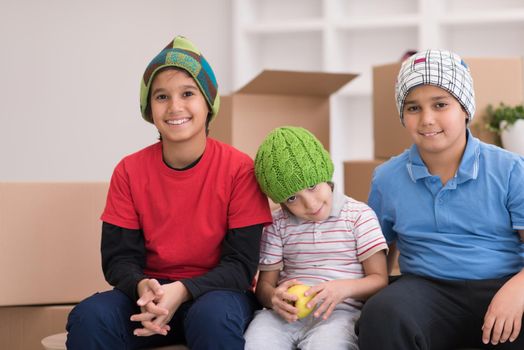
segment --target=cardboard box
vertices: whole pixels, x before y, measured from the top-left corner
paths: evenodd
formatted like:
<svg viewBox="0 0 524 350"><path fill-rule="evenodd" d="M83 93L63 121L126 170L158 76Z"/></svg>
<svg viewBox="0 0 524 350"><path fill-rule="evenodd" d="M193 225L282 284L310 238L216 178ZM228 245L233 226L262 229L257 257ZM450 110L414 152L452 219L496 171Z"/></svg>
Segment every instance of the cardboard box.
<svg viewBox="0 0 524 350"><path fill-rule="evenodd" d="M373 171L374 171L376 167L386 161L386 159L376 159L372 160L350 161L344 162L344 174L345 194L357 200L367 203ZM391 246L390 249L388 259L388 264L390 264L390 268L389 275L395 276L400 274L398 263L398 257L399 253L395 246Z"/></svg>
<svg viewBox="0 0 524 350"><path fill-rule="evenodd" d="M210 124L210 136L232 145L254 158L257 150L266 135L276 127L288 125L299 126L309 129L322 143L329 150L329 96L356 77L356 74L348 74L265 70L245 86L229 96L222 96L221 107L218 117Z"/></svg>
<svg viewBox="0 0 524 350"><path fill-rule="evenodd" d="M372 98L373 104L373 122L374 154L375 158L387 158L400 153L411 145L412 141L409 135L401 124L396 107L395 96L395 83L400 67L401 63L395 63L391 64L383 65L373 67L373 94Z"/></svg>
<svg viewBox="0 0 524 350"><path fill-rule="evenodd" d="M100 251L101 223L99 218L104 207L108 187L108 183L0 183L0 239L2 250L0 257L0 274L4 282L0 294L0 306L40 304L55 304L76 303L97 291L111 289L102 276Z"/></svg>
<svg viewBox="0 0 524 350"><path fill-rule="evenodd" d="M468 57L464 58L471 69L476 97L476 113L470 128L473 134L485 142L499 144L498 136L484 129L486 109L489 104L497 106L501 102L511 105L521 104L524 99L524 84L523 59L519 57L499 58L491 58ZM388 158L400 153L411 145L411 139L399 121L399 117L396 107L394 94L395 81L400 68L400 62L373 67L373 111L374 133L374 152L375 158Z"/></svg>
<svg viewBox="0 0 524 350"><path fill-rule="evenodd" d="M344 193L354 199L367 203L373 171L379 165L386 160L382 160L377 159L373 160L351 161L344 162Z"/></svg>
<svg viewBox="0 0 524 350"><path fill-rule="evenodd" d="M52 334L65 332L65 328L68 315L74 305L62 305L60 306L34 306L12 307L0 307L0 349L19 350L39 350L43 349L41 342L43 338Z"/></svg>

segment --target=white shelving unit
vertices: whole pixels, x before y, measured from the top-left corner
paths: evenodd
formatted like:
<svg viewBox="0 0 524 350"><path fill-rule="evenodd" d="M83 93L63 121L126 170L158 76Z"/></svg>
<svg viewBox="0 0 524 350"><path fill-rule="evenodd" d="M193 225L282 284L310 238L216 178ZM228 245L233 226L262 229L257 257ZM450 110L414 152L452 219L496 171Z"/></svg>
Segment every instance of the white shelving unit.
<svg viewBox="0 0 524 350"><path fill-rule="evenodd" d="M371 69L375 65L390 63L399 60L406 51L433 47L450 49L464 56L523 56L524 50L524 0L285 0L233 0L233 82L235 90L242 86L264 69L291 69L295 70L360 73L359 77L331 98L332 118L330 122L331 140L330 150L336 167L335 182L342 185L342 161L373 158L372 91Z"/></svg>

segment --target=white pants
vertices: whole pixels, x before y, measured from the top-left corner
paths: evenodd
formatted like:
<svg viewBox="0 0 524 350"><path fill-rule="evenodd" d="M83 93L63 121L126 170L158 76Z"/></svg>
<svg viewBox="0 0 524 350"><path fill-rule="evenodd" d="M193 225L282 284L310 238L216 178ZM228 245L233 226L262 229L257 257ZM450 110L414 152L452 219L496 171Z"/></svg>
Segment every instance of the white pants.
<svg viewBox="0 0 524 350"><path fill-rule="evenodd" d="M246 341L245 350L257 350L261 349L278 350L291 349L312 350L324 349L337 350L358 350L357 338L354 332L354 325L361 311L344 304L340 304L336 308L327 320L318 319L314 317L312 313L305 318L292 323L288 323L277 314L271 310L266 309L257 311L244 336Z"/></svg>

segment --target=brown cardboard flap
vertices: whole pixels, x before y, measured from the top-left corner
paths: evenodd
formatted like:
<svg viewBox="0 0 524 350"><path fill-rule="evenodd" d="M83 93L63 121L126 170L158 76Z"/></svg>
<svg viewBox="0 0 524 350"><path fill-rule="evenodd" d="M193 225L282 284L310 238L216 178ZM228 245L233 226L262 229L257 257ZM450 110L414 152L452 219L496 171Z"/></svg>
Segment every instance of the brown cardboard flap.
<svg viewBox="0 0 524 350"><path fill-rule="evenodd" d="M372 160L363 160L361 161L357 160L344 162L344 193L349 196L358 201L367 202L370 189L370 186L373 172L378 165L382 164L386 160L382 159L376 159Z"/></svg>
<svg viewBox="0 0 524 350"><path fill-rule="evenodd" d="M325 148L329 150L329 99L324 97L316 96L254 95L256 94L242 95L233 95L233 106L234 122L232 126L233 145L253 158L255 157L258 148L267 134L276 127L287 126L298 126L306 128L318 138Z"/></svg>
<svg viewBox="0 0 524 350"><path fill-rule="evenodd" d="M328 96L333 93L358 76L358 74L342 73L309 72L301 71L264 70L236 93L251 94L266 94L289 95L322 96Z"/></svg>

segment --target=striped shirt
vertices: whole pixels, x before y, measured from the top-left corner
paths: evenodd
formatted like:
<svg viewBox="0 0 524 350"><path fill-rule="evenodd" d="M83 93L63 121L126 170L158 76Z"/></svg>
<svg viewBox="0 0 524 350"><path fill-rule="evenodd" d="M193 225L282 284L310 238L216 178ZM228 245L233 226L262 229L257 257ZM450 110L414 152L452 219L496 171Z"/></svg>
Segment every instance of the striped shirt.
<svg viewBox="0 0 524 350"><path fill-rule="evenodd" d="M356 279L364 277L364 271L361 263L377 252L388 248L374 211L364 203L355 200L335 191L330 216L324 221L318 222L300 219L291 214L287 210L279 209L273 212L273 224L266 227L262 235L259 267L261 271L272 271L280 269L279 284L292 279L297 279L302 283L309 285L314 285L327 281L338 279Z"/></svg>

